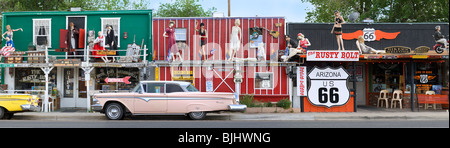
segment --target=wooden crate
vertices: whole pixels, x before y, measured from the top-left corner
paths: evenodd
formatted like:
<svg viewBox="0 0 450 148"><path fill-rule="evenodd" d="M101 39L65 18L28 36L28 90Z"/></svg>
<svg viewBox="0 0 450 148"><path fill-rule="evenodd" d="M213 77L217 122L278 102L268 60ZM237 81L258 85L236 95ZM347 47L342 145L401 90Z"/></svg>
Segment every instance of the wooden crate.
<svg viewBox="0 0 450 148"><path fill-rule="evenodd" d="M45 63L45 51L29 51L27 54L28 58L27 63Z"/></svg>
<svg viewBox="0 0 450 148"><path fill-rule="evenodd" d="M17 52L12 52L10 56L9 57L5 57L5 61L3 62L8 63L21 63L23 62L23 58L22 56L26 53L24 52L19 51Z"/></svg>

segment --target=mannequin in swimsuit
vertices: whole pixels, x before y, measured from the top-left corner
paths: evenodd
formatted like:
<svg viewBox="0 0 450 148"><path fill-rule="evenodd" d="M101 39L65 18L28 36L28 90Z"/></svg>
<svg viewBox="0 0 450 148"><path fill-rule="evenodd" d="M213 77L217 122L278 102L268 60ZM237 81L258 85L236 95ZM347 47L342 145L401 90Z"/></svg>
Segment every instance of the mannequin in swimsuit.
<svg viewBox="0 0 450 148"><path fill-rule="evenodd" d="M335 21L333 28L331 32L332 34L334 31L335 36L336 35L338 46L338 50L340 51L342 46L342 50L345 51L345 50L342 37L342 24L344 24L346 23L342 16L341 16L339 11L335 11L335 17L334 21Z"/></svg>

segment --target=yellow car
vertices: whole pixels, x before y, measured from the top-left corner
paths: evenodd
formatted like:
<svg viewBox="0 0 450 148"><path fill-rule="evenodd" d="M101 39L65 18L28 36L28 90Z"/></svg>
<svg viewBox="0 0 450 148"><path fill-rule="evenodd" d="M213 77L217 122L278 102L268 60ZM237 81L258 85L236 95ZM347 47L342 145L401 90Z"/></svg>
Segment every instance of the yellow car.
<svg viewBox="0 0 450 148"><path fill-rule="evenodd" d="M31 111L35 111L39 110L39 108L38 103L39 99L36 95L16 94L0 94L0 119L11 119L14 115L14 113L20 112Z"/></svg>

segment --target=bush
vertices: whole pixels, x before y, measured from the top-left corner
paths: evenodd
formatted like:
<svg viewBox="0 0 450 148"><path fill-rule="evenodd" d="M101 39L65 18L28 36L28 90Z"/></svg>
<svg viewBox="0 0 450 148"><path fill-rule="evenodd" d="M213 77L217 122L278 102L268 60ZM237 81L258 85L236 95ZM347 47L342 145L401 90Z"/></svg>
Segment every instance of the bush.
<svg viewBox="0 0 450 148"><path fill-rule="evenodd" d="M254 103L254 99L253 95L243 95L240 99L240 104L247 105L247 107L255 107L257 106L255 102Z"/></svg>
<svg viewBox="0 0 450 148"><path fill-rule="evenodd" d="M285 109L289 109L291 106L291 101L288 100L288 98L284 98L286 99L281 99L283 100L278 101L276 105L278 106L276 107L281 107Z"/></svg>

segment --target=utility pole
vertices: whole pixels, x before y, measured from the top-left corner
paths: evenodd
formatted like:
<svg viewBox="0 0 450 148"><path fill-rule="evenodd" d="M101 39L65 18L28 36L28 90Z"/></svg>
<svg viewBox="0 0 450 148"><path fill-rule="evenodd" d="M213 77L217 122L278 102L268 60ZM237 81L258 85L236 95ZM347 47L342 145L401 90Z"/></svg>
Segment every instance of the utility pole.
<svg viewBox="0 0 450 148"><path fill-rule="evenodd" d="M231 15L230 4L230 0L228 0L228 17L232 16Z"/></svg>

